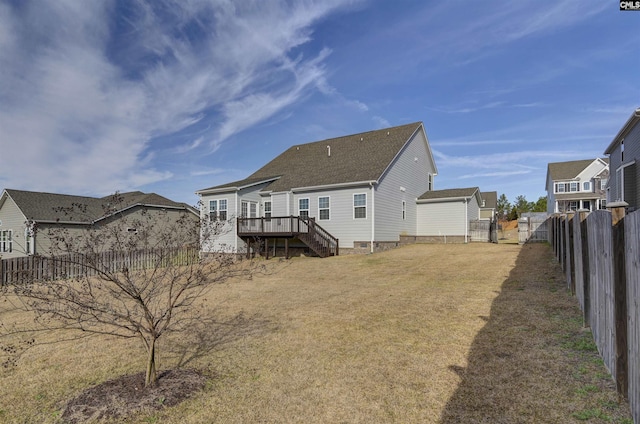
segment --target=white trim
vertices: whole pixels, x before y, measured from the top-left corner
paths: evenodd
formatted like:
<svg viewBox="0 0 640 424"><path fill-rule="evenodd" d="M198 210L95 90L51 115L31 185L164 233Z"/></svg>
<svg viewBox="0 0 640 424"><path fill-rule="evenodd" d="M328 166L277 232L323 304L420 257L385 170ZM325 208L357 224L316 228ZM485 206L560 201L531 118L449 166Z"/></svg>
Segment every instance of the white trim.
<svg viewBox="0 0 640 424"><path fill-rule="evenodd" d="M371 220L372 224L371 229L371 234L370 253L374 253L375 228L375 210L374 206L375 202L375 187L373 183L371 185L371 190L372 194L371 199ZM355 206L354 208L354 215L355 213ZM365 200L365 204L366 206L366 202Z"/></svg>
<svg viewBox="0 0 640 424"><path fill-rule="evenodd" d="M624 198L625 193L624 186L624 169L635 164L636 160L635 159L627 163L623 164L616 169L616 176L619 171L620 173L620 180L618 181L616 177L616 184L617 190L620 194L620 198L619 199L615 199L615 201L625 201Z"/></svg>
<svg viewBox="0 0 640 424"><path fill-rule="evenodd" d="M367 194L366 192L364 193L353 193L352 198L352 217L354 220L357 219L367 219L368 217L367 204ZM364 206L356 206L359 208L365 207L365 216L363 217L356 217L355 214L356 207L355 202L355 196L359 195L358 196L364 195L365 197L365 202Z"/></svg>
<svg viewBox="0 0 640 424"><path fill-rule="evenodd" d="M330 221L331 219L331 196L325 195L321 196L317 196L318 207L318 220L326 221ZM329 203L327 208L321 208L320 205L320 199L324 199L322 198L327 198ZM321 216L321 210L328 210L329 214L329 218L325 219L324 220Z"/></svg>
<svg viewBox="0 0 640 424"><path fill-rule="evenodd" d="M466 198L463 202L465 206L465 243L468 243L468 234L469 230L468 211L469 198Z"/></svg>
<svg viewBox="0 0 640 424"><path fill-rule="evenodd" d="M265 217L266 217L266 203L269 203L270 208L269 212L273 217L273 203L271 197L262 199L262 216Z"/></svg>
<svg viewBox="0 0 640 424"><path fill-rule="evenodd" d="M230 186L219 188L204 189L195 192L195 194L201 195L214 194L237 191L254 186L273 181L278 180L280 176L276 177L270 178L247 184L240 186Z"/></svg>
<svg viewBox="0 0 640 424"><path fill-rule="evenodd" d="M302 210L306 210L307 212L307 217L311 217L310 212L310 198L308 197L301 197L296 200L298 200L297 205L297 215L300 216L301 216L301 212ZM300 206L300 201L303 200L307 200L307 208L305 209L301 209Z"/></svg>
<svg viewBox="0 0 640 424"><path fill-rule="evenodd" d="M344 188L356 186L364 186L378 183L374 180L370 180L372 181L367 181L351 182L331 184L314 186L301 187L291 188L290 191L292 193L308 191L314 191L330 189L339 188Z"/></svg>
<svg viewBox="0 0 640 424"><path fill-rule="evenodd" d="M418 199L417 198L416 203L420 204L427 203L436 203L447 202L458 201L463 200L464 201L469 199L475 195L470 195L472 196L456 197L447 197L431 199Z"/></svg>
<svg viewBox="0 0 640 424"><path fill-rule="evenodd" d="M235 226L237 229L237 216L239 215L238 210L238 204L239 198L238 193L236 190L235 197L235 213L236 219ZM239 237L235 236L237 237L234 237L234 247L235 253L238 253L238 243Z"/></svg>

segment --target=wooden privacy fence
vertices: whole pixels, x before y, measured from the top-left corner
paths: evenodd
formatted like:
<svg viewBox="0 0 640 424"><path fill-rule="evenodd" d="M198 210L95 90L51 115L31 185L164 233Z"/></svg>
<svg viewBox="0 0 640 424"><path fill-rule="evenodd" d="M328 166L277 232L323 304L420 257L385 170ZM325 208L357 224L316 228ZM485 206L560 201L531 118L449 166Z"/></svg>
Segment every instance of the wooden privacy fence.
<svg viewBox="0 0 640 424"><path fill-rule="evenodd" d="M471 242L492 242L497 243L497 226L495 221L489 220L473 220L469 222L469 237Z"/></svg>
<svg viewBox="0 0 640 424"><path fill-rule="evenodd" d="M545 242L549 239L547 221L548 223L549 214L545 212L530 212L526 213L523 213L518 220L518 235L519 245L528 242Z"/></svg>
<svg viewBox="0 0 640 424"><path fill-rule="evenodd" d="M169 265L188 265L199 261L199 248L167 248L165 249L140 250L125 252L114 252L110 251L93 254L71 254L52 257L32 256L0 260L0 285L13 284L22 284L31 282L73 278L96 275L101 271L114 272L148 269L156 267L165 267Z"/></svg>
<svg viewBox="0 0 640 424"><path fill-rule="evenodd" d="M629 400L634 422L640 423L640 210L625 216L624 204L610 204L611 211L579 212L553 216L548 219L549 240L566 276L567 286L576 296L582 309L585 326L591 327L594 339L605 364L616 382L618 392Z"/></svg>

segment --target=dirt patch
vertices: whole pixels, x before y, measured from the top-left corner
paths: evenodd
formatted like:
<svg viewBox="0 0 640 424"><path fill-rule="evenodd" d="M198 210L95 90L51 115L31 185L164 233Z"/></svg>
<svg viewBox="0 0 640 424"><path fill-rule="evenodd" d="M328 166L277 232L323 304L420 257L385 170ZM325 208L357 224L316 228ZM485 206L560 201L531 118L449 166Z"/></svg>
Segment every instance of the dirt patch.
<svg viewBox="0 0 640 424"><path fill-rule="evenodd" d="M178 404L203 388L207 379L202 373L194 370L170 370L160 373L157 386L144 388L145 373L123 376L103 383L85 390L67 404L63 411L62 418L65 423L78 424L103 419L114 419L125 418L137 413L158 410Z"/></svg>

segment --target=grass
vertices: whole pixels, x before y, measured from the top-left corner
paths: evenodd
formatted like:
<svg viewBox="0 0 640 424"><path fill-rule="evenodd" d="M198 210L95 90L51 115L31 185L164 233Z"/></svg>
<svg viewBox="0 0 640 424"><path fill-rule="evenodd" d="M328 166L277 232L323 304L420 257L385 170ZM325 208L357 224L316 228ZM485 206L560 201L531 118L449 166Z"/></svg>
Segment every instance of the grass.
<svg viewBox="0 0 640 424"><path fill-rule="evenodd" d="M204 391L178 406L129 418L128 423L255 423L259 422L352 423L433 423L490 422L494 423L595 422L630 423L627 406L617 404L616 389L588 343L575 298L570 298L547 245L472 244L468 245L414 245L374 255L343 256L325 259L295 258L281 271L215 287L205 300L213 322L206 330L175 336L161 344L160 368L181 366L203 370L211 378ZM64 402L86 388L120 375L142 371L145 357L136 340L91 339L36 346L25 353L16 366L0 372L0 422L55 423Z"/></svg>

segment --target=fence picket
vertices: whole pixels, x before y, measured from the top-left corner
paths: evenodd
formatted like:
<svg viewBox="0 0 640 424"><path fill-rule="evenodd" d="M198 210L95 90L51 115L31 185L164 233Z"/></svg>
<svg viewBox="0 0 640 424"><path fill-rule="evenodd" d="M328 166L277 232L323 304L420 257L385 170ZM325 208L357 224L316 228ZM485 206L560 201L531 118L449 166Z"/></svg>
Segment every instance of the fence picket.
<svg viewBox="0 0 640 424"><path fill-rule="evenodd" d="M195 248L184 248L161 251L157 250L144 250L119 253L113 252L102 252L91 255L73 254L54 257L32 256L7 259L0 259L0 285L11 284L22 284L34 281L42 281L75 278L83 276L93 276L97 275L98 270L110 272L121 272L126 267L130 270L139 270L159 265L163 266L170 265L190 265L199 260L199 250ZM157 254L162 255L158 259Z"/></svg>
<svg viewBox="0 0 640 424"><path fill-rule="evenodd" d="M640 210L625 216L621 212L622 205L610 205L617 220L612 221L612 212L601 210L589 213L582 212L572 220L565 215L555 215L549 218L547 226L550 230L549 240L566 276L568 287L575 285L575 294L583 311L584 323L591 327L594 339L605 365L616 382L618 391L623 396L627 394L634 421L640 424ZM624 237L616 232L618 228L624 230Z"/></svg>

